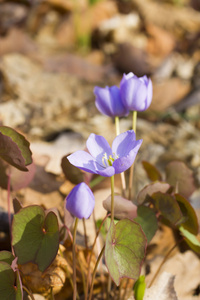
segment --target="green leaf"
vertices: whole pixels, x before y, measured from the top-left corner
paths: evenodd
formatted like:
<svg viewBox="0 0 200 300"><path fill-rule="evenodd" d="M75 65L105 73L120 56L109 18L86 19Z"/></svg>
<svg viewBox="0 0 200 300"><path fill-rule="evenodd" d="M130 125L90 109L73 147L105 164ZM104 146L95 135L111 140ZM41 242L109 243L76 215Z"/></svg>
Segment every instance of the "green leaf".
<svg viewBox="0 0 200 300"><path fill-rule="evenodd" d="M187 230L181 225L179 228L179 229L181 233L185 238L185 240L192 250L193 250L200 254L200 242L195 235L191 233Z"/></svg>
<svg viewBox="0 0 200 300"><path fill-rule="evenodd" d="M145 278L144 274L143 276L142 274L136 282L134 286L134 292L135 300L143 300L144 295L146 287Z"/></svg>
<svg viewBox="0 0 200 300"><path fill-rule="evenodd" d="M135 280L139 277L142 264L145 256L147 240L139 224L127 219L124 219L119 221L116 225L112 222L107 235L105 246L105 257L106 263L109 273L116 285L119 285L120 281L120 278L125 277L135 279Z"/></svg>
<svg viewBox="0 0 200 300"><path fill-rule="evenodd" d="M198 233L199 226L198 223L198 219L196 213L194 209L187 199L182 196L179 194L175 194L175 198L178 203L182 213L186 220L185 222L181 224L183 228L187 230L191 233L195 235L199 234Z"/></svg>
<svg viewBox="0 0 200 300"><path fill-rule="evenodd" d="M160 173L157 168L148 162L146 161L142 161L143 168L144 168L147 174L148 178L152 181L162 181L162 177Z"/></svg>
<svg viewBox="0 0 200 300"><path fill-rule="evenodd" d="M134 221L140 224L145 235L147 239L148 244L149 243L155 234L158 228L158 225L156 215L154 211L150 208L145 206L138 206L137 212L137 216L138 217L134 218Z"/></svg>
<svg viewBox="0 0 200 300"><path fill-rule="evenodd" d="M160 193L162 192L157 192L150 196L155 207L161 214L161 215L173 224L175 225L180 224L180 223L183 219L183 215L182 214L179 206L177 202L174 198L174 197L168 194Z"/></svg>
<svg viewBox="0 0 200 300"><path fill-rule="evenodd" d="M156 183L152 183L144 187L139 193L137 197L137 201L138 205L140 205L145 202L149 200L148 196L150 196L154 193L159 192L167 193L168 191L171 187L168 183L160 182L154 182Z"/></svg>
<svg viewBox="0 0 200 300"><path fill-rule="evenodd" d="M195 188L193 172L186 166L184 162L178 161L174 161L169 163L166 167L166 181L171 185L175 187L176 192L182 195L187 198L194 192Z"/></svg>
<svg viewBox="0 0 200 300"><path fill-rule="evenodd" d="M38 264L39 270L43 272L51 263L54 259L57 253L59 245L59 230L58 221L56 216L53 212L49 212L45 218L45 211L39 206L36 205L23 208L13 217L12 232L12 243L15 253L18 258L18 263L23 264L31 261L32 262Z"/></svg>
<svg viewBox="0 0 200 300"><path fill-rule="evenodd" d="M17 288L15 285L15 280L16 278L15 273L9 264L5 262L0 262L0 295L1 299L6 300L22 300L22 293L20 293L20 289L21 291L18 281L17 284Z"/></svg>
<svg viewBox="0 0 200 300"><path fill-rule="evenodd" d="M31 152L29 147L30 143L25 139L23 135L20 134L12 128L4 126L0 126L0 157L8 163L22 171L27 171L26 165L28 165L33 162L32 161L32 152Z"/></svg>
<svg viewBox="0 0 200 300"><path fill-rule="evenodd" d="M0 260L1 262L5 262L9 264L10 266L12 263L12 262L14 259L15 258L11 252L7 251L0 251Z"/></svg>

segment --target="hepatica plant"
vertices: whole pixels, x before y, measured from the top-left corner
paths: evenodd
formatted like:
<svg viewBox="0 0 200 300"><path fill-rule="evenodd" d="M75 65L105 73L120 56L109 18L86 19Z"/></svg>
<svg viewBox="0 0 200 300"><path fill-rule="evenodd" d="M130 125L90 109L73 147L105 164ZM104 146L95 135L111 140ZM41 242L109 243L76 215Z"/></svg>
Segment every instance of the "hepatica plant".
<svg viewBox="0 0 200 300"><path fill-rule="evenodd" d="M182 237L176 241L178 245L184 240L192 250L200 254L200 243L196 236L199 228L196 214L188 199L195 189L193 173L183 162L170 162L166 168L166 173L163 177L155 167L144 160L143 166L151 182L140 191L137 196L132 194L133 168L137 154L142 144L142 139L136 139L136 125L137 111L142 112L150 106L152 98L152 81L145 76L139 78L132 73L123 75L119 88L116 86L103 88L95 87L94 91L96 108L103 114L115 119L116 135L111 147L103 136L91 133L86 142L87 151L78 151L63 158L62 163L63 173L75 186L67 196L64 207L64 218L60 217L56 209L46 210L38 205L23 207L17 199L13 199L14 213L12 217L10 210L10 193L28 185L34 176L35 170L28 141L20 134L13 129L5 126L0 126L0 146L1 188L6 189L8 194L8 211L9 225L11 236L11 251L0 251L0 299L22 300L24 290L34 299L32 292L43 293L49 298L54 299L54 293L58 293L67 277L73 290L73 300L80 298L79 294L84 293L85 300L92 300L94 280L102 257L104 257L108 272L103 275L108 276L107 299L112 299L111 292L113 284L120 286L118 294L125 285L121 278L133 279L135 300L142 300L145 293L145 275L140 276L142 265L145 259L146 250L160 223L168 224ZM111 185L111 196L106 201L107 214L101 222L91 247L86 244L84 251L87 255L83 266L87 265L87 271L83 270L79 254L80 248L76 243L76 235L79 218L85 225L85 219L91 218L95 205L95 199L91 188L103 177L109 177ZM130 111L133 111L133 125L131 130L120 133L120 118L127 117ZM65 278L60 280L60 286L57 281L60 276L57 271L61 263L60 252L67 264ZM103 246L94 264L94 249L98 237L101 232L103 237ZM116 174L120 174L122 182L122 194L116 196L114 179ZM79 289L81 281L76 279L81 272L83 287ZM49 283L49 277L56 276L55 284ZM35 278L39 278L39 287L35 287ZM63 253L59 244L67 245ZM69 228L74 222L72 235ZM68 269L72 270L72 278ZM47 274L48 280L43 281ZM134 199L134 205L129 203ZM128 212L132 208L134 213ZM127 185L127 177L130 185ZM72 268L67 269L70 264Z"/></svg>

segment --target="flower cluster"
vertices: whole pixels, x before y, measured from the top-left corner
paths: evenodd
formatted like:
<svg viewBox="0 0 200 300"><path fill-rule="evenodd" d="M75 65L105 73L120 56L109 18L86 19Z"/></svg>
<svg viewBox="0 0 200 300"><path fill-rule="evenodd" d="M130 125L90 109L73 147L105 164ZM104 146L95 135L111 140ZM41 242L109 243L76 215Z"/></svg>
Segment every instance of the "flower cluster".
<svg viewBox="0 0 200 300"><path fill-rule="evenodd" d="M95 102L97 109L103 114L112 117L118 116L120 117L128 115L129 111L143 111L147 109L150 105L152 100L152 83L150 79L148 79L146 75L139 78L132 73L128 74L124 74L120 84L120 89L116 86L102 88L98 87L94 87L94 93L96 97Z"/></svg>
<svg viewBox="0 0 200 300"><path fill-rule="evenodd" d="M106 177L111 177L116 174L122 173L132 166L138 151L142 143L142 140L136 140L136 138L134 130L129 130L118 135L114 140L111 148L103 136L92 134L91 133L86 143L88 152L84 151L78 151L72 154L67 157L70 163L80 169L90 173L97 174ZM111 117L118 117L127 116L130 111L143 111L147 109L151 103L152 97L152 81L145 76L139 78L132 73L123 76L119 88L115 86L103 88L95 87L94 92L96 97L95 102L97 108L101 113ZM85 183L81 183L72 190L66 199L66 208L75 216L80 219L83 218L89 218L94 208L94 196L91 190Z"/></svg>

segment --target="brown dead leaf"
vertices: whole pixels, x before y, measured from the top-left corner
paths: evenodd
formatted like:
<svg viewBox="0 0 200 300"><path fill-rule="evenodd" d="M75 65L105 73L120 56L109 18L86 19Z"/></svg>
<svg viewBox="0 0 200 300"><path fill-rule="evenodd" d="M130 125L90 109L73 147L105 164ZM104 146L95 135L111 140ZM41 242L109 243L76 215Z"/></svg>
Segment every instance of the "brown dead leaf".
<svg viewBox="0 0 200 300"><path fill-rule="evenodd" d="M41 294L46 295L49 293L51 288L53 288L53 293L56 294L61 290L64 284L66 279L68 276L66 270L66 269L70 270L70 274L72 271L71 267L67 262L60 254L59 251L55 259L45 272L42 273L35 264L31 263L23 264L25 265L20 265L20 269L23 273L23 278L22 276L23 283L24 285L29 287L33 293L37 293ZM60 247L62 252L64 250L64 246Z"/></svg>
<svg viewBox="0 0 200 300"><path fill-rule="evenodd" d="M161 60L163 59L171 53L175 46L175 40L172 34L169 32L152 24L148 24L146 28L147 32L149 35L149 37L147 45L147 52L157 57L158 59L158 56Z"/></svg>
<svg viewBox="0 0 200 300"><path fill-rule="evenodd" d="M164 111L169 107L178 102L189 92L190 88L190 83L182 80L178 78L171 78L159 83L158 82L153 84L153 99L150 108L151 110L159 112Z"/></svg>

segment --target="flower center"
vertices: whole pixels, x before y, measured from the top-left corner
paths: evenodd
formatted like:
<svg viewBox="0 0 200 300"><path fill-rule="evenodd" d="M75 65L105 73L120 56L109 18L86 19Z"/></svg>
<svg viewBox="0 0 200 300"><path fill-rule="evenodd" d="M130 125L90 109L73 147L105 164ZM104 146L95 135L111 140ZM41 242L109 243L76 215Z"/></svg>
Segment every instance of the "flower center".
<svg viewBox="0 0 200 300"><path fill-rule="evenodd" d="M112 165L115 160L115 159L119 158L117 157L119 156L114 153L113 152L111 156L110 154L108 158L107 153L104 153L103 157L102 158L102 162L105 167L107 167L112 166Z"/></svg>

